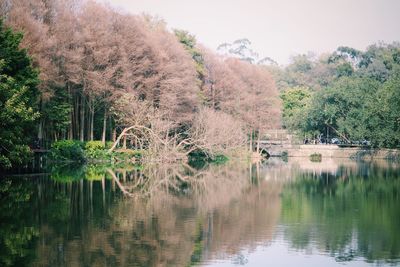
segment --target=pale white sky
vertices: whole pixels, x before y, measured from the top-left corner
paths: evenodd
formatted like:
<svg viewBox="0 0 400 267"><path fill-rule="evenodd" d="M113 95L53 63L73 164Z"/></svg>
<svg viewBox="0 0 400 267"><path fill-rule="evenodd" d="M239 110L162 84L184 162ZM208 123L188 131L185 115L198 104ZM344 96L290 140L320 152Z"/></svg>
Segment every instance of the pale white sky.
<svg viewBox="0 0 400 267"><path fill-rule="evenodd" d="M291 55L311 51L319 53L332 51L342 45L364 50L368 45L380 41L391 42L400 40L400 0L102 0L119 9L135 14L146 13L159 16L167 22L169 28L177 28L187 30L196 36L199 42L215 50L218 45L225 42L231 42L240 38L247 38L252 42L252 46L261 56L269 56L281 64L287 64Z"/></svg>

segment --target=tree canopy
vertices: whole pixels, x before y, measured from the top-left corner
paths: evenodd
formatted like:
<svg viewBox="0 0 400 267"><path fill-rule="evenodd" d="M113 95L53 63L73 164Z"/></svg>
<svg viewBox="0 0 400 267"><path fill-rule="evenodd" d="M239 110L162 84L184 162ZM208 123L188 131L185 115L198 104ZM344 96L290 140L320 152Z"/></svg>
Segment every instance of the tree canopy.
<svg viewBox="0 0 400 267"><path fill-rule="evenodd" d="M39 82L38 75L38 71L32 67L31 60L24 49L20 49L19 46L22 38L22 34L13 32L12 30L4 26L2 20L0 20L0 129L0 167L5 168L9 168L14 164L22 164L28 155L29 149L26 145L29 139L30 133L34 127L34 121L38 118L37 107L38 93L37 86Z"/></svg>
<svg viewBox="0 0 400 267"><path fill-rule="evenodd" d="M289 129L302 135L306 134L317 135L321 134L339 137L345 141L352 141L369 140L375 147L400 148L399 135L399 120L396 114L400 114L400 107L397 95L399 91L398 84L400 43L388 44L382 43L368 47L366 51L360 51L350 47L340 47L329 55L323 55L316 59L311 56L301 55L294 58L291 64L282 69L276 69L273 73L281 93L281 97L283 101L283 124ZM302 100L305 96L303 91L297 88L307 88L306 105Z"/></svg>
<svg viewBox="0 0 400 267"><path fill-rule="evenodd" d="M114 141L124 128L138 122L144 127L155 127L154 121L162 121L165 132L169 135L188 136L190 129L203 107L207 107L230 116L229 127L232 121L236 121L238 128L249 136L260 134L267 128L277 128L280 124L278 92L269 71L261 66L248 63L238 59L222 57L204 48L189 32L182 30L169 31L163 21L157 18L145 15L123 14L105 5L92 1L66 0L10 0L8 5L0 6L0 15L5 18L6 26L24 33L23 37L18 34L19 45L31 55L32 59L27 62L41 71L33 84L26 78L27 91L31 93L33 87L39 89L39 95L31 96L31 100L38 96L37 110L41 115L31 128L38 128L25 136L51 142L66 139L73 139L83 141L100 140L104 143L109 140ZM18 59L9 59L16 65ZM26 114L33 120L36 116ZM209 119L213 116L203 117Z"/></svg>

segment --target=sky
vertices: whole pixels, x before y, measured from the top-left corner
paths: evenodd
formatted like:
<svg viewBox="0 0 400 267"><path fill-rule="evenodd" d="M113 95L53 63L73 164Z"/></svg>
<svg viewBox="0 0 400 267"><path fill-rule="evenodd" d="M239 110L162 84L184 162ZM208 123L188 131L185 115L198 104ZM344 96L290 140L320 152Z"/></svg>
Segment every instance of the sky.
<svg viewBox="0 0 400 267"><path fill-rule="evenodd" d="M331 52L339 46L348 46L363 50L369 45L382 41L389 43L400 40L400 0L102 0L121 11L136 14L144 13L163 18L170 29L182 29L194 34L199 42L208 47L215 50L221 43L230 42L242 38L248 38L252 43L252 48L260 54L260 58L267 56L284 65L289 63L291 55L313 52L320 54L326 52Z"/></svg>

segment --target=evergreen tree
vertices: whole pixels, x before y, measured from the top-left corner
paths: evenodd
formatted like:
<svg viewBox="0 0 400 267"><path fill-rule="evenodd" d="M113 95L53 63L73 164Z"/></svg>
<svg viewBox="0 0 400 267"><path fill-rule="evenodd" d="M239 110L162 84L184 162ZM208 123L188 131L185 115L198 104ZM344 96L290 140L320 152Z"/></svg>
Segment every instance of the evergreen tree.
<svg viewBox="0 0 400 267"><path fill-rule="evenodd" d="M22 164L30 153L30 149L27 145L32 134L33 123L39 115L37 111L37 101L38 93L37 86L39 82L37 70L32 67L31 60L25 50L18 48L23 37L21 33L15 33L10 29L3 26L3 22L0 19L0 130L0 168L10 168L15 164Z"/></svg>

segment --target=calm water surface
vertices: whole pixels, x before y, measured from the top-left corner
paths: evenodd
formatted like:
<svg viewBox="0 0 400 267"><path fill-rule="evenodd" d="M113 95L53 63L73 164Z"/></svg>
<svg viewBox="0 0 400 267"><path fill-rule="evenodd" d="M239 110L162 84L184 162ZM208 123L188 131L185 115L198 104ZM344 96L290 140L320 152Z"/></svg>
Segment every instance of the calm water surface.
<svg viewBox="0 0 400 267"><path fill-rule="evenodd" d="M58 167L39 175L0 178L0 266L241 266L400 266L400 165L388 162L364 162L327 160L315 164L306 159L289 159L289 163L274 159L255 166L244 162L229 162L224 165L204 166L197 168L186 165L154 165L142 167L131 166L112 169L100 166L68 167Z"/></svg>

